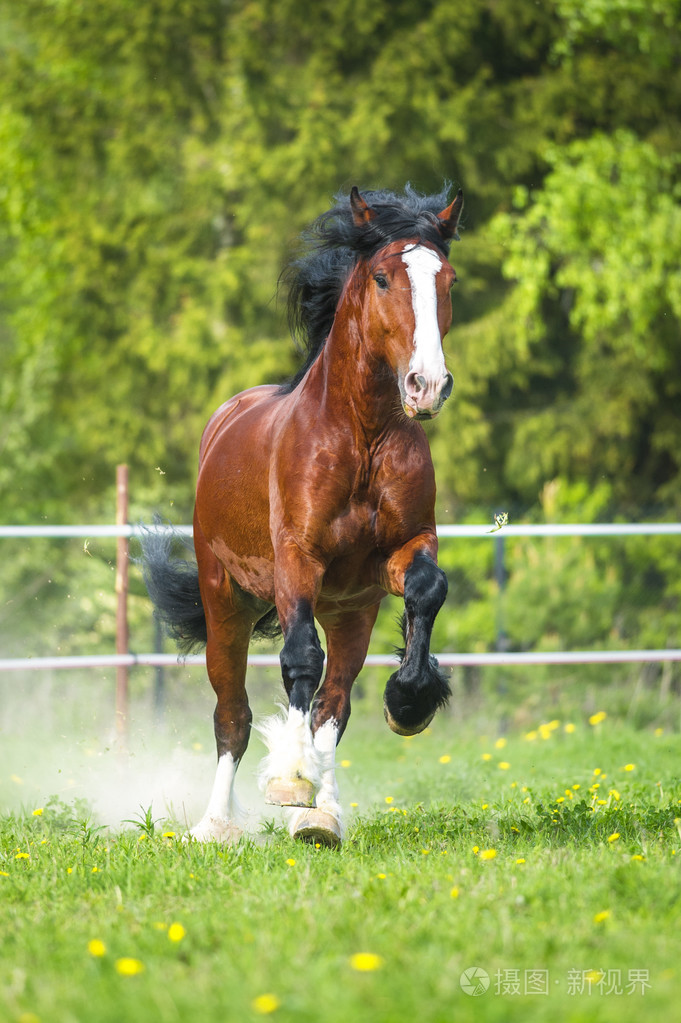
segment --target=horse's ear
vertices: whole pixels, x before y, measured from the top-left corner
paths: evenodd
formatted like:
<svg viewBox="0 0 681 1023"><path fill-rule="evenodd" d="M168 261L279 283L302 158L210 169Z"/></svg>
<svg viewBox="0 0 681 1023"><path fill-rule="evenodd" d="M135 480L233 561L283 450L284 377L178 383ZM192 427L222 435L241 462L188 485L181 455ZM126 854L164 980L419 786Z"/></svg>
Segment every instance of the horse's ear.
<svg viewBox="0 0 681 1023"><path fill-rule="evenodd" d="M353 186L350 197L350 203L354 222L356 226L360 227L367 224L377 216L376 211L371 208L362 197L359 192L357 186Z"/></svg>
<svg viewBox="0 0 681 1023"><path fill-rule="evenodd" d="M452 238L459 241L458 226L459 220L463 207L463 194L462 189L459 189L454 200L450 205L437 215L440 231L445 238Z"/></svg>

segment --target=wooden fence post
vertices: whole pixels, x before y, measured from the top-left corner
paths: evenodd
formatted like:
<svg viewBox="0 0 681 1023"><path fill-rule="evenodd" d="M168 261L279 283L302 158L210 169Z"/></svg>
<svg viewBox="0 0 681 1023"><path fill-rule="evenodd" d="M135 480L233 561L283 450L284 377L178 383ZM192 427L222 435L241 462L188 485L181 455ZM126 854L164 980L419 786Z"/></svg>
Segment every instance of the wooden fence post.
<svg viewBox="0 0 681 1023"><path fill-rule="evenodd" d="M127 536L118 536L117 541L115 590L117 597L116 626L116 653L127 655L129 651L129 634L127 610L128 587L129 543ZM115 704L116 734L124 746L127 739L128 715L128 668L124 665L118 665L116 671L116 687ZM118 465L116 473L116 526L128 525L128 465Z"/></svg>

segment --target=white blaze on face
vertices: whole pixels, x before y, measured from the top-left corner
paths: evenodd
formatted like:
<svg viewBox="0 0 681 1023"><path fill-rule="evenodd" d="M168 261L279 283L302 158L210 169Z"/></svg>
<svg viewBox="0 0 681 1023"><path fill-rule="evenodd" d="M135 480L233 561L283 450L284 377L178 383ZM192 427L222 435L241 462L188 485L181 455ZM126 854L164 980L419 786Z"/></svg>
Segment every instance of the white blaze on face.
<svg viewBox="0 0 681 1023"><path fill-rule="evenodd" d="M428 389L440 385L447 372L443 354L437 312L436 276L442 267L442 261L433 250L420 246L405 248L402 254L411 286L412 302L415 323L414 334L414 349L408 370L422 376L426 379Z"/></svg>

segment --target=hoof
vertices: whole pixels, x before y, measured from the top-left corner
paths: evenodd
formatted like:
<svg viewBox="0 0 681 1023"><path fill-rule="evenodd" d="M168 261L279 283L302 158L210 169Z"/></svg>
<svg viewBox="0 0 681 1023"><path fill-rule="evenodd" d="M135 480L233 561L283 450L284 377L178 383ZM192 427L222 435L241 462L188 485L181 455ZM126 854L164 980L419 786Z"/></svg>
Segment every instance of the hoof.
<svg viewBox="0 0 681 1023"><path fill-rule="evenodd" d="M332 814L317 808L312 808L299 815L292 833L294 838L313 844L317 844L331 848L339 847L341 840L341 831L339 822Z"/></svg>
<svg viewBox="0 0 681 1023"><path fill-rule="evenodd" d="M431 722L436 714L434 710L425 720L417 725L412 726L402 725L397 722L392 715L384 703L384 716L387 723L391 730L399 735L408 736L418 734L425 730Z"/></svg>
<svg viewBox="0 0 681 1023"><path fill-rule="evenodd" d="M308 807L313 806L315 794L313 784L304 778L285 779L277 778L268 780L265 793L265 803L284 806L295 806Z"/></svg>
<svg viewBox="0 0 681 1023"><path fill-rule="evenodd" d="M243 836L243 831L236 825L225 818L210 817L202 820L184 837L184 841L196 841L201 843L214 842L222 844L235 844Z"/></svg>

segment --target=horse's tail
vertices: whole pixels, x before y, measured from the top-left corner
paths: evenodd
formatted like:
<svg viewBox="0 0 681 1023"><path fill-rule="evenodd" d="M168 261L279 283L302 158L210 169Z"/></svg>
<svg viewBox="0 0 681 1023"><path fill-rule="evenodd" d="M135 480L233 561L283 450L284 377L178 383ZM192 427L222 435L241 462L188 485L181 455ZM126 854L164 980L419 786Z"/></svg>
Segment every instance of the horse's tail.
<svg viewBox="0 0 681 1023"><path fill-rule="evenodd" d="M193 557L189 560L174 553L180 545L193 554L193 543L177 532L155 528L141 530L140 541L142 552L141 562L144 582L155 609L155 615L175 641L182 654L188 654L205 646L207 639L206 619L200 593L198 567Z"/></svg>

